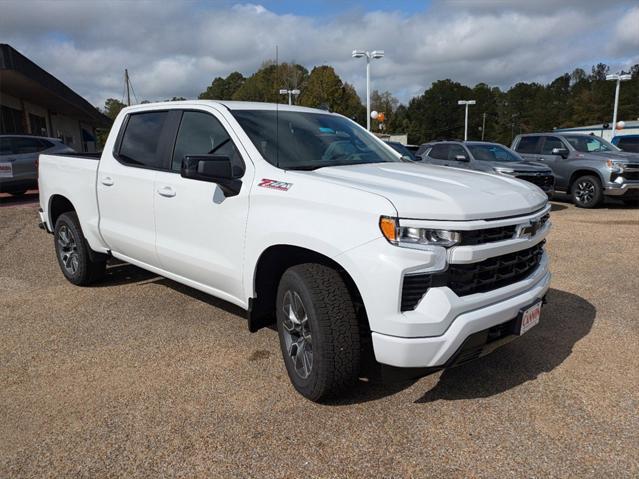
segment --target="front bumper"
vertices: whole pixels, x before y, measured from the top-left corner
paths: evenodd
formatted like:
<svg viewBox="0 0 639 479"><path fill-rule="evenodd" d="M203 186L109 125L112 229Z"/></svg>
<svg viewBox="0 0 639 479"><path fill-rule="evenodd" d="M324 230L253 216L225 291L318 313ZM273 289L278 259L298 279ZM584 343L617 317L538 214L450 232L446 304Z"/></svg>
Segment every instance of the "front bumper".
<svg viewBox="0 0 639 479"><path fill-rule="evenodd" d="M635 182L631 182L619 183L613 182L607 184L604 190L604 194L610 196L622 196L628 194L639 194L639 181Z"/></svg>
<svg viewBox="0 0 639 479"><path fill-rule="evenodd" d="M429 368L445 366L452 358L466 340L474 334L509 321L517 317L521 309L544 297L550 287L551 273L545 270L543 276L529 289L523 293L503 301L472 311L457 316L445 333L439 336L414 338L391 336L373 332L372 337L376 360L380 363L396 367L411 368Z"/></svg>

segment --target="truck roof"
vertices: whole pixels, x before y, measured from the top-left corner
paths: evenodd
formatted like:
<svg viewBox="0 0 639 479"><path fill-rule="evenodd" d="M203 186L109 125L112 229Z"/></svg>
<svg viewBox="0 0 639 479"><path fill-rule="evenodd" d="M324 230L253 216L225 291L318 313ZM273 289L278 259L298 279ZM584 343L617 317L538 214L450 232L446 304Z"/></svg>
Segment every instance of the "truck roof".
<svg viewBox="0 0 639 479"><path fill-rule="evenodd" d="M207 105L220 105L225 107L230 110L260 110L275 111L276 109L280 111L292 111L314 113L320 113L331 114L331 112L325 110L294 105L259 102L237 101L215 100L187 100L183 101L177 101L157 102L135 105L125 108L134 111L145 107L180 106Z"/></svg>

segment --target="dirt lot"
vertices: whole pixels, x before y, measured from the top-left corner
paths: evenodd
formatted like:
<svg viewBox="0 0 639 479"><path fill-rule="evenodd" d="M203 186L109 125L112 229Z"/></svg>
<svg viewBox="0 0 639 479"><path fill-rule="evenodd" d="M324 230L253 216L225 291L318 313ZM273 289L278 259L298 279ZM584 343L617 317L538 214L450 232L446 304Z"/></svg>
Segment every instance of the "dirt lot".
<svg viewBox="0 0 639 479"><path fill-rule="evenodd" d="M613 205L594 211L579 210L566 203L554 203L554 228L548 243L555 280L540 325L519 340L476 362L406 384L390 386L362 383L345 402L316 406L297 395L287 381L274 330L249 334L240 310L195 291L127 265L113 266L104 285L82 289L65 282L54 259L52 239L36 227L36 204L23 201L0 200L0 477L52 476L371 477L639 477L639 210Z"/></svg>

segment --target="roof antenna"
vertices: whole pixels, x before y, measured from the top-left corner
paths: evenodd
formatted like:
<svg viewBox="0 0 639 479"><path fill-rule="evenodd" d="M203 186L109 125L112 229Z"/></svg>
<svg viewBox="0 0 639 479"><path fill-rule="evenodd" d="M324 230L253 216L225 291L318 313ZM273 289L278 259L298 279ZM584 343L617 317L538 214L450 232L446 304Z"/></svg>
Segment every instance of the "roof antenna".
<svg viewBox="0 0 639 479"><path fill-rule="evenodd" d="M276 101L276 167L280 168L279 167L279 95ZM276 76L276 89L279 88L279 63L278 50L278 46L276 43L275 50Z"/></svg>

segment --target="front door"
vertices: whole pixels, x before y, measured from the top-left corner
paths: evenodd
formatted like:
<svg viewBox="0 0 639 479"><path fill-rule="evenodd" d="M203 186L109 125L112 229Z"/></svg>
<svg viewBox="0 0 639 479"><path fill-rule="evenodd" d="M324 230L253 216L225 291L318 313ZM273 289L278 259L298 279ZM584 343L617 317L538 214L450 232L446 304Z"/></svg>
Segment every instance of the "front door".
<svg viewBox="0 0 639 479"><path fill-rule="evenodd" d="M249 192L253 171L250 161L245 163L237 146L239 142L223 116L214 110L188 110L183 112L172 157L171 171L158 172L155 181L154 191L157 252L163 269L174 274L214 289L215 294L225 299L243 301L242 273L245 232L249 205ZM211 182L184 178L179 174L183 158L188 155L206 155L206 153L231 157L235 169L243 175L241 192L236 196L226 197L218 185Z"/></svg>
<svg viewBox="0 0 639 479"><path fill-rule="evenodd" d="M553 154L552 151L556 148L568 150L567 146L563 142L560 138L553 136L546 136L543 140L540 154L537 160L544 163L546 165L552 170L555 177L555 185L557 189L564 190L567 188L569 179L569 172L566 164L567 160L560 155Z"/></svg>

